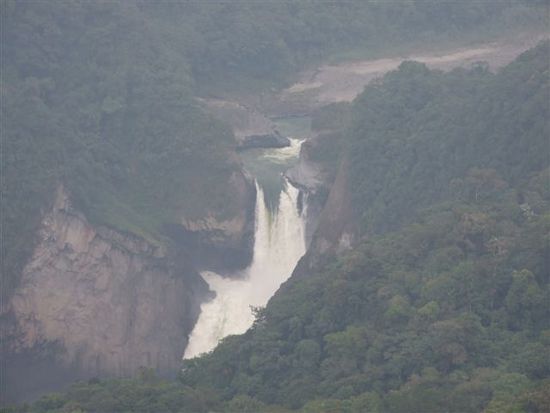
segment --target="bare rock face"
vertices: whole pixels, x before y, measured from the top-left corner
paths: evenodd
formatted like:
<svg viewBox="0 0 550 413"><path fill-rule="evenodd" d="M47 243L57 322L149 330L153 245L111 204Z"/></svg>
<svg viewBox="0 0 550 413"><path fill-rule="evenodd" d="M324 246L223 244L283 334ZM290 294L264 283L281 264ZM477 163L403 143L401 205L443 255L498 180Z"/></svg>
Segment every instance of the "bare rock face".
<svg viewBox="0 0 550 413"><path fill-rule="evenodd" d="M312 149L317 143L319 136L314 133L309 139L302 144L298 163L294 166L285 172L286 178L295 186L301 189L302 194L307 194L307 203L306 226L306 245L310 245L313 236L318 225L320 215L323 209L332 181L329 176L328 172L324 170L323 165L312 160L310 153Z"/></svg>
<svg viewBox="0 0 550 413"><path fill-rule="evenodd" d="M351 194L348 179L348 164L346 158L344 157L332 186L325 206L321 214L316 235L316 253L323 255L332 249L339 253L350 248L355 237L356 225L356 220L351 203Z"/></svg>
<svg viewBox="0 0 550 413"><path fill-rule="evenodd" d="M184 216L181 217L180 225L173 225L165 228L165 232L176 242L180 249L180 253L188 257L188 261L196 268L203 270L227 272L233 270L245 268L250 262L252 258L254 235L254 220L256 192L253 180L245 171L234 171L229 180L229 190L237 204L233 215L220 216L211 211L206 211L204 217L197 219L188 219Z"/></svg>
<svg viewBox="0 0 550 413"><path fill-rule="evenodd" d="M450 50L424 49L410 54L387 56L376 59L345 61L334 64L328 64L302 72L296 83L263 101L264 110L274 115L283 116L299 113L310 113L315 109L334 102L350 102L373 80L381 77L389 71L394 70L404 61L411 60L425 63L428 67L447 71L457 67L468 67L479 62L487 62L490 68L495 70L511 62L523 51L532 47L542 40L549 37L547 33L528 33L491 43L484 42L466 47L456 47Z"/></svg>
<svg viewBox="0 0 550 413"><path fill-rule="evenodd" d="M2 317L3 355L7 361L5 366L8 385L24 394L29 394L34 379L47 381L48 377L40 378L39 363L33 366L17 365L18 355L31 354L42 361L48 359L45 365L66 373L67 379L132 375L141 367L154 368L160 375L170 375L176 372L187 342L187 337L198 315L200 302L208 292L206 284L193 269L180 262L176 264L162 248L154 246L139 238L104 228L93 228L84 216L71 208L69 198L60 186L52 210L44 217L36 249L22 273L20 285ZM39 383L34 383L34 388L44 387Z"/></svg>
<svg viewBox="0 0 550 413"><path fill-rule="evenodd" d="M314 134L311 138L302 144L298 163L287 171L286 171L285 176L296 186L309 193L313 193L319 190L324 186L326 186L328 179L326 170L324 172L322 165L312 160L310 153L312 148L320 137Z"/></svg>

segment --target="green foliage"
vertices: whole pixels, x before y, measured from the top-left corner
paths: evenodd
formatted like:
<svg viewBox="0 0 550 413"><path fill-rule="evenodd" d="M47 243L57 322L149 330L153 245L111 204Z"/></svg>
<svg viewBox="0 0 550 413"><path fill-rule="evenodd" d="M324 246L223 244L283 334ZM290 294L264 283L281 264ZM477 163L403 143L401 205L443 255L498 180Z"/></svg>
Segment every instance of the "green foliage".
<svg viewBox="0 0 550 413"><path fill-rule="evenodd" d="M265 409L265 405L262 403L248 396L244 395L240 395L235 397L227 403L225 408L228 413L233 412L254 413Z"/></svg>
<svg viewBox="0 0 550 413"><path fill-rule="evenodd" d="M2 231L4 235L3 295L14 289L21 268L33 248L33 236L58 182L64 182L76 202L92 221L135 233L157 243L162 236L161 228L183 212L186 217L203 214L206 206L229 215L236 206L227 191L227 179L237 166L231 151L233 141L228 130L203 114L194 104L193 95L228 90L252 90L284 82L301 67L361 43L361 49L384 50L406 38L420 38L437 33L455 37L459 31L484 32L483 26L496 25L511 16L520 24L539 22L541 6L510 2L480 4L474 1L456 5L434 1L399 4L363 2L354 3L282 2L261 3L166 2L161 5L141 1L115 2L17 2L9 0L0 4L3 21L2 100L2 176L3 210Z"/></svg>
<svg viewBox="0 0 550 413"><path fill-rule="evenodd" d="M331 131L344 129L350 121L351 109L351 105L346 102L339 102L326 105L314 111L312 115L312 121L311 128L315 131L320 132L329 130Z"/></svg>
<svg viewBox="0 0 550 413"><path fill-rule="evenodd" d="M32 413L39 413L46 412L53 413L86 412L90 413L115 412L175 412L182 413L191 412L195 413L211 411L212 407L219 406L218 398L213 394L206 391L199 391L170 382L162 381L149 374L142 374L141 378L121 380L92 380L86 383L77 383L71 386L65 395L48 395L33 404L27 412Z"/></svg>
<svg viewBox="0 0 550 413"><path fill-rule="evenodd" d="M302 277L293 277L259 314L255 326L244 335L227 337L213 353L185 362L179 382L165 382L142 370L138 379L100 380L74 384L64 395L50 395L16 412L173 412L242 411L388 412L423 411L475 412L548 410L549 341L548 336L550 193L548 186L548 42L526 53L495 76L481 66L444 73L432 71L411 61L371 86L350 107L341 104L320 112L314 126L324 129L333 120L336 130L311 153L336 169L335 155L341 145L349 158L353 203L367 236L353 250ZM4 142L2 193L6 202L4 267L13 289L18 271L32 247L32 236L57 184L61 181L90 220L162 242L164 226L184 217L198 217L208 209L229 215L234 207L226 182L239 166L232 155L233 140L228 129L206 116L193 101L194 94L280 84L300 67L353 45L382 49L410 37L418 41L440 33L451 37L489 22L500 22L544 15L530 2L284 2L258 3L191 2L68 2L2 2L3 40L2 114Z"/></svg>
<svg viewBox="0 0 550 413"><path fill-rule="evenodd" d="M326 188L324 190L328 193L330 187L336 175L344 142L345 130L350 121L351 111L351 104L342 102L326 105L316 110L312 115L312 129L314 136L303 144L304 154L310 160L321 166L326 176L324 180Z"/></svg>
<svg viewBox="0 0 550 413"><path fill-rule="evenodd" d="M356 101L352 120L348 133L351 183L355 208L362 221L364 231L379 232L397 228L415 216L419 210L443 199L456 199L479 202L501 192L505 185L521 186L534 174L542 172L548 163L547 153L550 124L547 117L549 88L548 63L550 45L546 42L525 53L495 76L480 65L470 70L457 69L447 73L428 70L423 64L406 62L379 82L369 85Z"/></svg>
<svg viewBox="0 0 550 413"><path fill-rule="evenodd" d="M549 329L547 301L532 300L526 308L525 294L548 294L548 272L533 274L539 258L522 256L524 237L531 231L527 220L499 228L492 228L482 250L465 253L471 248L465 244L463 206L455 204L453 213L439 217L440 209L426 214L423 221L399 231L370 239L329 267L306 278L296 279L272 300L263 313L263 320L243 337L225 341L210 356L188 362L182 381L191 385L209 385L223 392L246 393L267 403L284 404L291 408L303 407L304 411L353 411L349 404L362 393L369 392L380 399L380 412L430 411L477 412L488 406L499 406L504 393L515 399L531 389L536 382L550 375L547 361L550 349L545 333ZM515 219L515 215L507 216L498 215L507 210L497 201L488 201L483 207L496 220L503 222ZM496 252L487 246L494 237L507 240L505 251ZM453 247L462 250L461 254L447 254ZM445 255L445 265L433 265ZM526 270L513 270L517 264ZM418 274L409 283L410 274ZM249 384L243 387L243 376ZM539 222L541 216L530 218Z"/></svg>
<svg viewBox="0 0 550 413"><path fill-rule="evenodd" d="M195 386L210 386L227 395L244 394L262 401L305 411L372 411L395 412L446 411L460 413L486 411L543 411L544 398L530 404L529 393L540 395L539 385L550 376L549 318L548 226L549 196L540 180L549 166L532 148L545 151L548 105L539 96L548 91L547 61L549 44L543 44L525 54L495 76L479 68L448 73L433 72L416 63L407 63L353 102L354 115L349 128L349 146L369 161L355 157L350 172L362 200L355 198L355 206L381 224L348 253L302 277L292 278L262 312L262 320L243 336L226 340L210 355L187 362L181 382ZM471 115L475 109L483 113L457 128L465 106ZM401 158L417 150L417 158L405 170ZM375 194L373 175L382 181L378 195L367 199L366 194ZM387 215L377 215L376 203L384 200ZM453 180L452 192L444 189ZM449 101L452 91L458 102Z"/></svg>
<svg viewBox="0 0 550 413"><path fill-rule="evenodd" d="M62 183L71 195L72 202L93 222L136 234L156 243L164 242L163 227L186 218L197 218L209 211L221 216L233 215L237 207L228 182L233 172L240 169L233 152L234 141L230 130L203 113L194 102L191 91L193 86L186 59L167 45L163 25L142 24L144 13L136 3L99 3L75 2L46 4L48 3L2 3L2 14L6 13L3 43L2 112L2 179L3 207L2 231L4 238L3 283L2 294L9 294L16 285L21 268L33 248L33 238L43 213L48 210L57 185Z"/></svg>

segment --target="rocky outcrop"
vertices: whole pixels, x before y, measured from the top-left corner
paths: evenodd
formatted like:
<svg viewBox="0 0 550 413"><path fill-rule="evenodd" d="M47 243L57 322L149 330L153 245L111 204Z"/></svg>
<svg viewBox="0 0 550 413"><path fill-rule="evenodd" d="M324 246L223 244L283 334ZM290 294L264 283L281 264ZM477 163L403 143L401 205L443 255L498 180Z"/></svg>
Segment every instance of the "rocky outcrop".
<svg viewBox="0 0 550 413"><path fill-rule="evenodd" d="M238 150L243 150L255 148L279 148L286 147L290 146L290 139L281 135L277 130L274 130L273 133L259 135L255 135L245 136L242 140L237 147Z"/></svg>
<svg viewBox="0 0 550 413"><path fill-rule="evenodd" d="M336 130L314 130L309 139L302 144L298 163L284 174L292 184L302 190L307 196L306 240L308 246L318 226L320 215L326 203L337 172L338 161L340 157L341 145L339 144L342 131Z"/></svg>
<svg viewBox="0 0 550 413"><path fill-rule="evenodd" d="M254 220L256 191L253 179L244 171L240 170L233 173L229 180L230 192L237 204L233 215L227 216L220 216L210 211L205 211L204 217L197 219L189 219L182 215L180 225L170 225L165 228L165 232L174 240L181 256L185 256L194 267L200 270L218 271L225 272L244 268L251 262L253 250L254 236Z"/></svg>
<svg viewBox="0 0 550 413"><path fill-rule="evenodd" d="M298 163L293 167L286 171L285 175L290 182L296 187L300 189L302 194L306 194L307 198L307 208L305 232L306 240L306 245L309 245L317 227L320 215L326 201L330 185L328 174L320 163L311 160L311 150L316 144L317 136L313 136L303 143L300 150L300 155Z"/></svg>
<svg viewBox="0 0 550 413"><path fill-rule="evenodd" d="M189 263L180 257L174 260L164 248L152 245L140 238L108 229L93 227L82 214L72 208L67 193L60 187L51 211L44 216L38 242L31 259L24 268L19 286L2 316L2 354L8 394L16 399L22 393L28 398L34 389L45 390L52 386L54 377L62 381L83 378L133 375L141 366L155 369L161 375L173 375L177 370L190 332L198 316L200 303L208 293L207 285Z"/></svg>
<svg viewBox="0 0 550 413"><path fill-rule="evenodd" d="M293 275L302 276L309 274L311 269L328 261L335 255L350 249L357 240L357 218L352 207L351 190L348 177L348 163L345 156L341 162L337 173L328 193L326 200L321 207L307 252L298 263Z"/></svg>
<svg viewBox="0 0 550 413"><path fill-rule="evenodd" d="M311 152L315 145L317 144L318 136L314 135L308 140L303 143L300 150L299 162L293 167L288 170L285 175L293 184L309 193L316 192L322 187L327 185L327 173L324 169L322 164L311 159Z"/></svg>
<svg viewBox="0 0 550 413"><path fill-rule="evenodd" d="M348 249L351 247L356 236L357 223L352 206L351 193L348 176L348 163L346 158L344 157L329 193L328 198L319 219L319 223L316 234L314 253L320 256L327 253L332 250L338 253Z"/></svg>
<svg viewBox="0 0 550 413"><path fill-rule="evenodd" d="M254 105L250 106L240 102L217 99L202 99L200 100L205 106L206 110L218 119L228 124L232 127L235 137L238 150L243 150L255 148L278 148L290 146L290 140L286 137L281 135L271 120L254 108Z"/></svg>

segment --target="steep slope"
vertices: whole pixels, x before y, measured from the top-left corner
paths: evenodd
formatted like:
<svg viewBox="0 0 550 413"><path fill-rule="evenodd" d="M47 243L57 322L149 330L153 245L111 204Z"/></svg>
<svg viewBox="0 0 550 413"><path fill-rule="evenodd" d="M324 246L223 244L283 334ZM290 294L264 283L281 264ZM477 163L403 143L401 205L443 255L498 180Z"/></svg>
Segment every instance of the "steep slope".
<svg viewBox="0 0 550 413"><path fill-rule="evenodd" d="M498 23L510 14L537 19L529 3L471 4L407 3L405 8L371 2L357 5L275 3L267 7L246 3L237 8L226 4L191 2L159 5L141 1L117 3L71 1L60 3L6 1L1 4L3 31L2 66L2 114L4 133L2 160L2 235L2 365L10 360L9 370L2 368L2 398L8 393L4 384L33 386L32 380L53 382L50 371L62 381L76 377L133 374L141 364L167 374L179 368L174 362L197 313L198 301L206 293L194 270L201 268L240 268L250 260L254 189L236 157L234 137L228 127L205 114L194 95L279 85L300 67L358 42L379 47L398 44L403 36L419 40L435 32L451 37L463 29L479 29L481 23ZM113 308L105 326L94 315ZM103 384L93 379L89 384L101 389ZM155 357L157 347L167 358ZM106 403L96 410L113 410ZM56 409L59 404L45 405L46 410ZM120 400L118 395L99 400Z"/></svg>
<svg viewBox="0 0 550 413"><path fill-rule="evenodd" d="M242 268L251 260L255 185L245 174L235 152L235 140L229 128L205 114L194 100L184 58L171 52L164 42L160 25L141 25L143 14L137 4L108 4L72 2L59 4L5 2L1 6L3 27L2 92L2 211L1 390L2 403L78 378L132 375L142 366L152 367L164 376L173 376L208 289L196 271L201 268Z"/></svg>
<svg viewBox="0 0 550 413"><path fill-rule="evenodd" d="M172 376L186 345L186 338L198 314L198 305L208 291L207 286L187 260L168 257L165 249L148 244L145 240L130 234L122 234L107 228L92 226L83 215L72 207L65 191L60 187L51 211L44 216L37 244L31 259L24 267L19 286L10 303L2 325L10 333L3 338L3 372L8 378L6 393L14 400L45 388L54 389L61 383L79 378L89 378L101 376L123 376L133 374L141 367L151 368L164 376Z"/></svg>
<svg viewBox="0 0 550 413"><path fill-rule="evenodd" d="M342 239L352 240L398 228L413 219L418 211L440 201L456 198L458 192L489 190L492 172L480 171L466 175L472 168L491 169L514 186L521 187L532 174L542 170L548 162L547 152L539 149L546 146L549 127L545 120L548 91L544 81L548 64L545 55L547 42L524 54L495 75L480 65L471 70L459 68L448 73L428 70L424 65L414 62L406 62L379 81L368 86L355 102L347 129L339 134L346 134L347 144L340 156L342 160L324 211L315 243L310 254L314 263L315 256L337 248ZM478 189L469 188L477 178ZM503 113L515 114L506 117Z"/></svg>
<svg viewBox="0 0 550 413"><path fill-rule="evenodd" d="M91 223L133 233L153 243L167 244L166 226L181 225L183 230L195 232L200 228L215 233L241 252L239 262L232 265L242 266L250 259L249 242L254 186L244 175L235 151L235 140L229 128L205 114L193 98L193 81L190 77L186 59L181 53L175 53L165 41L164 25L156 24L141 25L146 15L137 3L119 4L99 4L72 2L66 6L40 3L2 4L6 24L3 69L3 125L5 132L3 167L6 218L4 222L6 258L3 294L9 294L17 285L18 273L33 250L33 236L39 225L42 213L53 203L56 188L61 182L71 197L74 207L83 212Z"/></svg>
<svg viewBox="0 0 550 413"><path fill-rule="evenodd" d="M549 90L548 61L550 45L547 41L522 56L494 76L482 68L445 73L430 71L417 63L408 63L367 89L353 104L354 115L347 132L348 164L340 167L349 177L352 209L365 218L355 231L358 237L351 252L318 264L287 282L258 317L254 328L242 336L225 340L211 355L187 363L182 379L188 385L215 389L228 399L243 393L264 402L312 411L380 411L387 412L426 411L486 412L519 410L544 412L550 373L548 331L549 270L548 265L548 136Z"/></svg>

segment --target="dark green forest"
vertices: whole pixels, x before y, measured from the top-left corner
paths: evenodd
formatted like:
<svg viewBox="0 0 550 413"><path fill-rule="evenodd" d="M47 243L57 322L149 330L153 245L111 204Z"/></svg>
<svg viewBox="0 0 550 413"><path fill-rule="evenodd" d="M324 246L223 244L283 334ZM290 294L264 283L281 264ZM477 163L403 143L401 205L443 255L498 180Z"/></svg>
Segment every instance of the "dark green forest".
<svg viewBox="0 0 550 413"><path fill-rule="evenodd" d="M211 355L187 362L181 381L196 387L213 388L229 399L244 393L264 403L312 411L451 412L544 412L549 406L550 346L549 237L550 229L549 74L550 42L527 52L494 76L483 67L445 72L431 71L419 63L407 62L375 84L370 84L352 105L352 117L344 137L351 159L349 175L354 207L363 217L364 240L352 251L300 277L293 277L258 315L254 328L243 336L227 338Z"/></svg>
<svg viewBox="0 0 550 413"><path fill-rule="evenodd" d="M265 308L257 309L255 325L244 335L227 337L211 354L184 362L177 381L164 381L147 369L132 379L97 379L76 383L61 394L50 394L33 403L1 410L10 413L147 412L365 412L542 413L550 411L550 119L550 43L544 42L494 74L483 64L449 72L433 71L418 62L407 62L367 88L354 102L321 109L313 115L313 128L332 129L312 156L334 176L343 157L348 160L349 187L360 240L347 254L328 256L306 274L290 279ZM33 247L36 230L60 183L90 222L140 236L155 244L169 245L171 241L163 228L182 216L199 217L208 210L231 215L237 206L227 186L231 173L242 170L231 128L206 114L195 98L261 92L286 85L301 69L349 54L373 56L429 42L443 44L489 37L526 26L539 27L547 23L547 1L261 2L180 2L1 1L2 33L1 119L2 129L2 298L9 296Z"/></svg>
<svg viewBox="0 0 550 413"><path fill-rule="evenodd" d="M50 395L33 404L12 411L47 412L149 412L158 411L191 412L428 412L542 413L550 410L550 276L548 258L550 254L549 72L550 42L544 42L495 74L482 65L443 73L414 62L405 62L378 82L369 85L347 110L327 110L325 114L342 118L342 156L348 156L353 207L361 218L361 241L349 252L321 263L307 273L290 279L264 309L257 309L255 325L244 335L227 337L211 354L184 362L178 382L164 382L145 370L133 380L97 380L75 384L63 395ZM317 125L322 125L323 112L317 115Z"/></svg>
<svg viewBox="0 0 550 413"><path fill-rule="evenodd" d="M409 45L422 45L426 39L442 43L497 34L527 25L544 27L544 2L518 1L472 2L350 2L334 3L311 1L287 2L170 2L130 1L120 2L62 1L43 2L3 0L0 5L2 24L2 191L4 199L2 293L5 297L15 288L20 270L33 248L33 235L58 183L62 183L90 221L139 235L154 243L170 243L161 229L182 214L197 218L208 208L222 214L230 214L236 207L226 184L231 171L239 168L230 129L205 115L193 97L266 90L283 85L299 70L348 50L374 55Z"/></svg>

